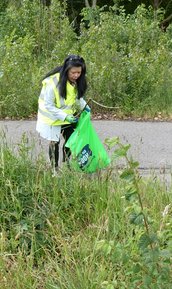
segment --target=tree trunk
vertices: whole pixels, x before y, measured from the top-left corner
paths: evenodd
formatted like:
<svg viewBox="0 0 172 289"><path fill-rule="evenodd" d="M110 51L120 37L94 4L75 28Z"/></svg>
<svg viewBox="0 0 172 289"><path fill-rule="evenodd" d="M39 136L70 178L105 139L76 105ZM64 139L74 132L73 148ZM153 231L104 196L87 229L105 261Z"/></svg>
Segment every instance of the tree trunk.
<svg viewBox="0 0 172 289"><path fill-rule="evenodd" d="M85 0L85 6L89 8L91 8L89 7L95 8L97 3L97 0L92 0L92 5L90 5L88 0Z"/></svg>
<svg viewBox="0 0 172 289"><path fill-rule="evenodd" d="M160 6L160 5L162 2L162 0L154 0L153 2L153 6L156 11Z"/></svg>
<svg viewBox="0 0 172 289"><path fill-rule="evenodd" d="M167 28L172 21L172 14L170 15L161 22L160 25L161 29L165 32Z"/></svg>

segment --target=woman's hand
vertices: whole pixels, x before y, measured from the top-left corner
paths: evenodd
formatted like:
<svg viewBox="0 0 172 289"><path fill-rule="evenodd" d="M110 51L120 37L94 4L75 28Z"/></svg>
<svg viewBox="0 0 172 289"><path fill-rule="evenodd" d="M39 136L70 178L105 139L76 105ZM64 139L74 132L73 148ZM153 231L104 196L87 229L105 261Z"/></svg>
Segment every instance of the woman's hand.
<svg viewBox="0 0 172 289"><path fill-rule="evenodd" d="M78 118L72 115L66 115L68 116L64 119L70 123L77 123L78 122Z"/></svg>
<svg viewBox="0 0 172 289"><path fill-rule="evenodd" d="M86 112L91 112L91 108L87 105L86 106L84 109Z"/></svg>

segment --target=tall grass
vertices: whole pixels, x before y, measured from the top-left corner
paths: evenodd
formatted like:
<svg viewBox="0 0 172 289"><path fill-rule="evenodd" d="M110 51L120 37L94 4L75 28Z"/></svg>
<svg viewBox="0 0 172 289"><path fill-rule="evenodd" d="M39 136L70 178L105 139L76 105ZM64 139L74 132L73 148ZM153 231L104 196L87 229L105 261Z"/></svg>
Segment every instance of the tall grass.
<svg viewBox="0 0 172 289"><path fill-rule="evenodd" d="M26 144L21 143L17 154L5 144L1 146L0 211L0 283L2 289L48 289L59 288L78 289L151 288L171 289L171 267L170 263L172 250L172 236L170 231L171 221L171 205L172 201L171 186L167 188L165 184L158 179L148 178L136 178L144 210L144 214L148 216L149 229L156 235L156 241L152 241L146 245L147 240L143 240L145 228L143 222L139 223L138 218L133 220L133 210L140 213L138 201L133 198L133 193L128 195L128 187L133 188L133 180L131 172L132 161L129 160L130 172L127 176L128 166L121 171L111 167L105 171L90 175L73 172L64 167L62 172L56 177L52 177L51 170L47 168L46 161L39 157L34 163L29 156L29 152ZM122 152L123 148L115 150L114 156ZM150 252L150 245L154 245L154 250ZM123 153L124 157L128 156Z"/></svg>

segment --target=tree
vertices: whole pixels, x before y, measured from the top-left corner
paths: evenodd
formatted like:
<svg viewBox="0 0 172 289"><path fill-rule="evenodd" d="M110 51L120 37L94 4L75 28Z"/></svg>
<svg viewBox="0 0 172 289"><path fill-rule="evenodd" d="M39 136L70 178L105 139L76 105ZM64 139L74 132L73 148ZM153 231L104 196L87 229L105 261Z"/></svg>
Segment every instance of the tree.
<svg viewBox="0 0 172 289"><path fill-rule="evenodd" d="M163 1L166 2L166 5L164 17L163 21L160 23L160 26L163 31L167 31L166 30L170 23L172 23L172 12L171 14L172 8L172 0L168 0L170 1Z"/></svg>
<svg viewBox="0 0 172 289"><path fill-rule="evenodd" d="M88 0L85 0L85 6L89 8L92 8L90 7L95 8L97 4L97 0L92 0L92 4L91 6Z"/></svg>
<svg viewBox="0 0 172 289"><path fill-rule="evenodd" d="M124 8L127 14L133 14L136 9L139 5L143 4L147 7L152 6L156 12L160 8L164 9L164 18L160 25L161 28L164 32L172 21L172 0L136 0L138 1L132 0L84 0L86 1L80 0L67 0L67 9L70 21L75 21L75 26L77 26L79 30L79 24L81 20L81 18L80 14L82 9L86 7L86 8L95 9L96 6L102 7L107 5L107 9L115 4L119 6L124 6Z"/></svg>
<svg viewBox="0 0 172 289"><path fill-rule="evenodd" d="M164 18L160 24L161 29L165 32L167 28L172 21L172 12L171 14L172 8L172 0L137 0L139 1L131 0L132 1L121 0L119 4L123 5L126 11L126 13L132 14L138 6L139 5L144 4L147 8L150 6L152 6L156 12L159 9L164 9Z"/></svg>

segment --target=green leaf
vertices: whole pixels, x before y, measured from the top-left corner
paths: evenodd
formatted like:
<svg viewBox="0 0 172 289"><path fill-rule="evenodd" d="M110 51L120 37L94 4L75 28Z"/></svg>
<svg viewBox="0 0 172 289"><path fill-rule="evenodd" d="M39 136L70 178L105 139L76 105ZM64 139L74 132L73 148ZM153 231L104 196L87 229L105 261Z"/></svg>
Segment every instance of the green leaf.
<svg viewBox="0 0 172 289"><path fill-rule="evenodd" d="M155 247L152 249L148 248L145 250L144 248L144 260L145 264L146 264L150 267L151 271L153 267L153 263L156 268L156 263L159 262L160 252L158 248L159 247ZM151 244L151 241L150 242Z"/></svg>
<svg viewBox="0 0 172 289"><path fill-rule="evenodd" d="M101 240L96 242L96 244L95 248L97 251L102 249L102 248L104 245L106 241L103 239Z"/></svg>
<svg viewBox="0 0 172 289"><path fill-rule="evenodd" d="M127 152L131 146L132 145L128 144L123 146L122 147L115 150L112 155L114 159L117 159L121 157L126 157L127 153Z"/></svg>
<svg viewBox="0 0 172 289"><path fill-rule="evenodd" d="M110 284L105 288L110 289L114 289L115 287L111 284Z"/></svg>
<svg viewBox="0 0 172 289"><path fill-rule="evenodd" d="M147 233L143 233L145 234L142 234L139 240L139 244L138 244L140 249L146 249L152 242L148 234Z"/></svg>
<svg viewBox="0 0 172 289"><path fill-rule="evenodd" d="M125 199L128 201L130 201L133 196L136 195L137 195L137 191L135 187L131 186L126 190L125 195Z"/></svg>
<svg viewBox="0 0 172 289"><path fill-rule="evenodd" d="M168 249L164 249L160 251L160 256L165 259L170 259L172 256L172 251L171 253Z"/></svg>
<svg viewBox="0 0 172 289"><path fill-rule="evenodd" d="M112 244L110 241L109 243L105 240L101 240L97 242L96 246L96 250L98 251L102 251L106 256L110 254L112 249Z"/></svg>
<svg viewBox="0 0 172 289"><path fill-rule="evenodd" d="M105 289L113 289L116 288L116 286L114 287L114 285L113 284L117 285L115 283L117 283L113 281L113 284L110 284L108 281L105 281L101 284L102 286L101 288L103 287L103 288L105 288Z"/></svg>
<svg viewBox="0 0 172 289"><path fill-rule="evenodd" d="M143 224L144 220L142 212L138 213L138 214L134 212L130 215L130 223L137 225Z"/></svg>
<svg viewBox="0 0 172 289"><path fill-rule="evenodd" d="M108 147L110 149L119 143L119 138L117 137L113 138L106 138L104 142Z"/></svg>
<svg viewBox="0 0 172 289"><path fill-rule="evenodd" d="M130 162L130 167L133 169L138 167L139 166L139 162L135 161L131 161L133 162Z"/></svg>
<svg viewBox="0 0 172 289"><path fill-rule="evenodd" d="M106 256L110 254L112 249L111 245L107 243L103 245L102 249L104 253Z"/></svg>
<svg viewBox="0 0 172 289"><path fill-rule="evenodd" d="M136 263L133 267L133 272L136 273L140 272L142 269L141 265L138 263Z"/></svg>
<svg viewBox="0 0 172 289"><path fill-rule="evenodd" d="M150 276L146 275L145 277L144 275L143 281L145 286L148 286L145 288L150 288L150 287L152 284L152 278Z"/></svg>
<svg viewBox="0 0 172 289"><path fill-rule="evenodd" d="M131 169L126 169L120 174L120 178L125 180L130 181L134 180L135 175L133 170Z"/></svg>
<svg viewBox="0 0 172 289"><path fill-rule="evenodd" d="M141 249L148 248L146 247L150 244L150 240L147 234L144 234L140 237L139 242L139 248Z"/></svg>

